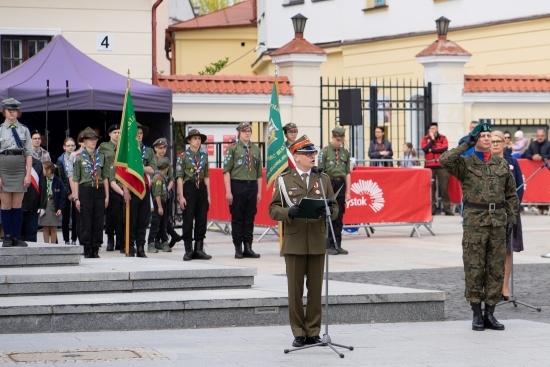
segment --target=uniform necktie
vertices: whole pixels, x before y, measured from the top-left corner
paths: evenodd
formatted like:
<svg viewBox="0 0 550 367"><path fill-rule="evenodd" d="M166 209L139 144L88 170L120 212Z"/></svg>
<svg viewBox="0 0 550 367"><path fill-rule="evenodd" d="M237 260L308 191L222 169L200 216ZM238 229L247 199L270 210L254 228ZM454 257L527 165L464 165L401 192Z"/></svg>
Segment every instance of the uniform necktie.
<svg viewBox="0 0 550 367"><path fill-rule="evenodd" d="M250 167L250 154L248 146L244 146L245 150L245 167L246 171L248 171Z"/></svg>
<svg viewBox="0 0 550 367"><path fill-rule="evenodd" d="M17 146L18 146L19 149L23 149L24 147L22 142L16 130L16 129L15 125L11 125L10 128L12 131L13 136Z"/></svg>
<svg viewBox="0 0 550 367"><path fill-rule="evenodd" d="M308 185L308 173L302 173L301 176L305 183L306 183L306 188Z"/></svg>
<svg viewBox="0 0 550 367"><path fill-rule="evenodd" d="M339 159L339 149L335 149L335 153L336 163L338 163Z"/></svg>

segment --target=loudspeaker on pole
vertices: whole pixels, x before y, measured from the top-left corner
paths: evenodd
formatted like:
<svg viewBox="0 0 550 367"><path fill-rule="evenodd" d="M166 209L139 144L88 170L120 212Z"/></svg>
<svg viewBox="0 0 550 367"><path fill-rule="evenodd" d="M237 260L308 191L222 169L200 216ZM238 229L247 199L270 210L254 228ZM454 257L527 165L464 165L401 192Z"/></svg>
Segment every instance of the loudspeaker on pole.
<svg viewBox="0 0 550 367"><path fill-rule="evenodd" d="M339 113L339 121L341 126L347 125L356 126L362 125L361 93L361 89L338 89Z"/></svg>

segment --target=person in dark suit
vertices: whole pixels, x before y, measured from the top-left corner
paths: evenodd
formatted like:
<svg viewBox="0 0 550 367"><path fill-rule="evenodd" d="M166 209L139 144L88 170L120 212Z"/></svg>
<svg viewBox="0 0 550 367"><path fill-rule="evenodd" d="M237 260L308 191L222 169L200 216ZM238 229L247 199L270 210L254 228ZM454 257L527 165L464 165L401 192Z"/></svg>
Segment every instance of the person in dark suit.
<svg viewBox="0 0 550 367"><path fill-rule="evenodd" d="M311 141L305 135L295 141L289 148L294 157L296 164L296 168L281 174L276 181L271 202L269 208L269 214L272 219L284 223L283 253L285 258L288 286L289 316L291 328L295 338L292 345L298 348L307 344L315 344L322 341L319 336L322 316L321 296L323 277L326 233L325 222L323 218L324 208L317 219L297 218L302 210L297 204L304 197L318 199L323 198L319 182L321 178L326 197L330 198L334 195L329 176L323 173L320 179L317 174L312 175L311 170L315 163L315 158L317 150ZM307 277L307 305L305 314L302 300L304 288L304 277ZM338 204L334 202L330 206L333 217L338 215Z"/></svg>
<svg viewBox="0 0 550 367"><path fill-rule="evenodd" d="M42 163L39 159L33 158L32 162L31 179L31 183L24 195L22 204L23 216L21 234L25 241L37 242L37 236L39 217L44 214L47 206L47 190L46 181L43 174Z"/></svg>
<svg viewBox="0 0 550 367"><path fill-rule="evenodd" d="M43 171L46 183L47 205L45 214L40 218L39 222L43 227L44 243L57 243L57 227L59 223L59 218L61 215L65 205L65 189L63 181L56 174L57 167L51 162L43 162Z"/></svg>

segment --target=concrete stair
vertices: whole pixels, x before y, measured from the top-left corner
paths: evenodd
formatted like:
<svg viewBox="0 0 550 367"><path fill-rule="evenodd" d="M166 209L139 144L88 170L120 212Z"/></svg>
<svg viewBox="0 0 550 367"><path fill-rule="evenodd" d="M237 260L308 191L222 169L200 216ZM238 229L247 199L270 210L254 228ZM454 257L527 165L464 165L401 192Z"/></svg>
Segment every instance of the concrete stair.
<svg viewBox="0 0 550 367"><path fill-rule="evenodd" d="M0 247L0 268L9 267L30 267L53 266L78 266L80 262L82 250L82 246L73 246L52 244L34 243L29 243L29 247Z"/></svg>

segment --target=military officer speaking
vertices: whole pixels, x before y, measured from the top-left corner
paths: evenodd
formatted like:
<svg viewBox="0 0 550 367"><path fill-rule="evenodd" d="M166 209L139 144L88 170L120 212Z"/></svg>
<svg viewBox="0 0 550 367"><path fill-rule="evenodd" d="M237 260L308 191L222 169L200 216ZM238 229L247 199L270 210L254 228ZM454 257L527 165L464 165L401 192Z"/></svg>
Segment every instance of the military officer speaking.
<svg viewBox="0 0 550 367"><path fill-rule="evenodd" d="M238 126L238 139L235 144L227 148L223 169L227 203L230 205L232 237L235 248L235 258L240 259L244 257L253 258L259 258L260 254L255 253L252 249L254 219L257 212L257 205L261 200L261 192L259 188L262 184L262 175L261 152L257 145L251 142L251 127L249 122L241 122Z"/></svg>
<svg viewBox="0 0 550 367"><path fill-rule="evenodd" d="M312 142L304 135L298 139L289 148L296 162L296 168L281 174L275 182L273 195L269 208L269 214L272 219L284 223L283 252L285 258L288 287L289 313L290 325L295 338L292 345L298 347L321 342L320 333L322 313L321 298L323 275L326 233L325 222L322 216L324 212L324 207L318 219L295 218L303 210L297 205L303 197L323 199L318 174L312 175L311 170L315 163L315 158L317 151ZM330 198L334 195L329 176L322 174L323 185L326 197ZM305 316L302 299L304 288L304 277L307 277L307 302ZM332 203L331 207L332 215L337 216L339 211L337 203Z"/></svg>
<svg viewBox="0 0 550 367"><path fill-rule="evenodd" d="M506 241L513 229L515 223L518 204L515 183L508 164L504 159L490 154L491 140L491 127L484 122L475 127L468 139L457 147L444 153L440 158L441 166L460 181L463 193L464 210L462 247L465 276L465 296L470 303L473 311L472 329L477 331L486 329L503 330L504 326L494 318L495 305L501 300L506 252ZM474 146L474 154L466 156L460 155ZM482 315L481 302L485 302L485 314Z"/></svg>
<svg viewBox="0 0 550 367"><path fill-rule="evenodd" d="M334 255L343 254L348 254L348 251L344 250L341 246L343 223L343 216L345 212L345 203L351 199L350 195L351 181L350 166L351 156L348 150L343 147L343 143L345 138L345 130L341 127L335 127L332 131L332 138L330 144L319 153L318 164L319 168L323 168L326 173L330 176L332 188L334 192L338 192L337 201L339 208L339 214L333 217L332 223L336 240L339 246L335 246L333 236L330 236L331 247L328 254Z"/></svg>

